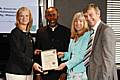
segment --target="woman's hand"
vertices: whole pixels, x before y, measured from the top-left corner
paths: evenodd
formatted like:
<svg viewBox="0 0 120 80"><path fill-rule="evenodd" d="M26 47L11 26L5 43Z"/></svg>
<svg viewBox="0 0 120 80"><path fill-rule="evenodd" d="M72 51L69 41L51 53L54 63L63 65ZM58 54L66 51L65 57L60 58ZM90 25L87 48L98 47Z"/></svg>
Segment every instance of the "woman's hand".
<svg viewBox="0 0 120 80"><path fill-rule="evenodd" d="M44 72L42 70L42 68L38 63L34 63L33 65L33 69L40 72Z"/></svg>
<svg viewBox="0 0 120 80"><path fill-rule="evenodd" d="M65 63L62 63L58 66L59 67L54 70L63 70L66 66L66 64Z"/></svg>
<svg viewBox="0 0 120 80"><path fill-rule="evenodd" d="M59 58L60 58L64 56L64 52L59 52L57 53L58 57Z"/></svg>

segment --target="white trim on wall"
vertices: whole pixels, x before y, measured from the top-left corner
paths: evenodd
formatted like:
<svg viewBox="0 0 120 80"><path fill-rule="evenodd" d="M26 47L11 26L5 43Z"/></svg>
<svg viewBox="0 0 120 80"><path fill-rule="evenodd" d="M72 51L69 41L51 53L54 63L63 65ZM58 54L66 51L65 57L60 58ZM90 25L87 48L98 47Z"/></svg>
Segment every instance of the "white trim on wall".
<svg viewBox="0 0 120 80"><path fill-rule="evenodd" d="M112 27L113 30L115 34L116 38L116 48L115 46L116 52L116 57L115 62L120 64L120 0L107 0L107 24L111 27Z"/></svg>

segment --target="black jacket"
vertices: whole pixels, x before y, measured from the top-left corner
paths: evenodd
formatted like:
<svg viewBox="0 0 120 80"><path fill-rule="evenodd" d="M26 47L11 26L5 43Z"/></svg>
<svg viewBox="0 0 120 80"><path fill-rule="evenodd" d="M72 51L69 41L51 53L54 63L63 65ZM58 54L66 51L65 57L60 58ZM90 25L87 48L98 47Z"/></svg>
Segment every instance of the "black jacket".
<svg viewBox="0 0 120 80"><path fill-rule="evenodd" d="M36 37L36 49L39 49L45 51L43 50L56 49L58 51L64 52L68 50L68 48L70 40L70 29L62 25L58 24L54 31L52 31L52 29L48 26L50 25L42 27L39 29L38 29ZM48 71L48 74L47 74L41 77L43 77L43 80L58 80L59 77L62 72L66 72L66 69L62 70L64 71L56 71L52 70ZM40 56L39 56L35 58L35 61L39 63L41 63L41 61ZM58 61L59 65L61 62L61 61L59 58Z"/></svg>
<svg viewBox="0 0 120 80"><path fill-rule="evenodd" d="M26 33L21 31L20 29L16 28L12 30L11 34L9 40L10 38L10 55L7 66L6 67L6 71L7 73L18 74L24 75L29 74L31 74L33 62L32 58L33 60L33 41L31 36L30 33Z"/></svg>

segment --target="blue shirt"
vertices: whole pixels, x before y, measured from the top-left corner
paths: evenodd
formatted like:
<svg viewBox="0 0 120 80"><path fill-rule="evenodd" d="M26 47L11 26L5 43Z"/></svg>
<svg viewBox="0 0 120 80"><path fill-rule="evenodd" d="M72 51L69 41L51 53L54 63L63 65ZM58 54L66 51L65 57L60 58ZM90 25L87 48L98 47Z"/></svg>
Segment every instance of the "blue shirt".
<svg viewBox="0 0 120 80"><path fill-rule="evenodd" d="M74 39L70 39L70 42L68 52L64 52L64 57L61 58L61 60L69 60L64 63L66 64L68 71L67 69L68 74L71 70L75 73L79 73L87 71L86 70L86 68L83 62L84 55L86 54L86 51L90 37L90 32L88 31L89 32L85 32L84 35L80 36L78 40L75 42Z"/></svg>

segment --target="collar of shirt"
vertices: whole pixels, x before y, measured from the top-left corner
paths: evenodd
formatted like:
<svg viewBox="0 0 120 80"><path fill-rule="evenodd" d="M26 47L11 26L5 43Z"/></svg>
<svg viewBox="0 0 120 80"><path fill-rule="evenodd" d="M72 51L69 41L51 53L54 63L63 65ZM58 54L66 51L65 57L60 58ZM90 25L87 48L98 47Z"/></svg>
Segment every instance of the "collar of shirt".
<svg viewBox="0 0 120 80"><path fill-rule="evenodd" d="M94 30L93 36L93 40L92 43L94 40L94 38L98 27L101 21L100 19L93 28L92 26L93 31Z"/></svg>
<svg viewBox="0 0 120 80"><path fill-rule="evenodd" d="M57 27L57 25L53 27L49 27L53 30L51 31L55 31L55 30Z"/></svg>
<svg viewBox="0 0 120 80"><path fill-rule="evenodd" d="M95 35L98 27L101 21L102 20L99 20L94 27L92 27L94 31L94 35Z"/></svg>

